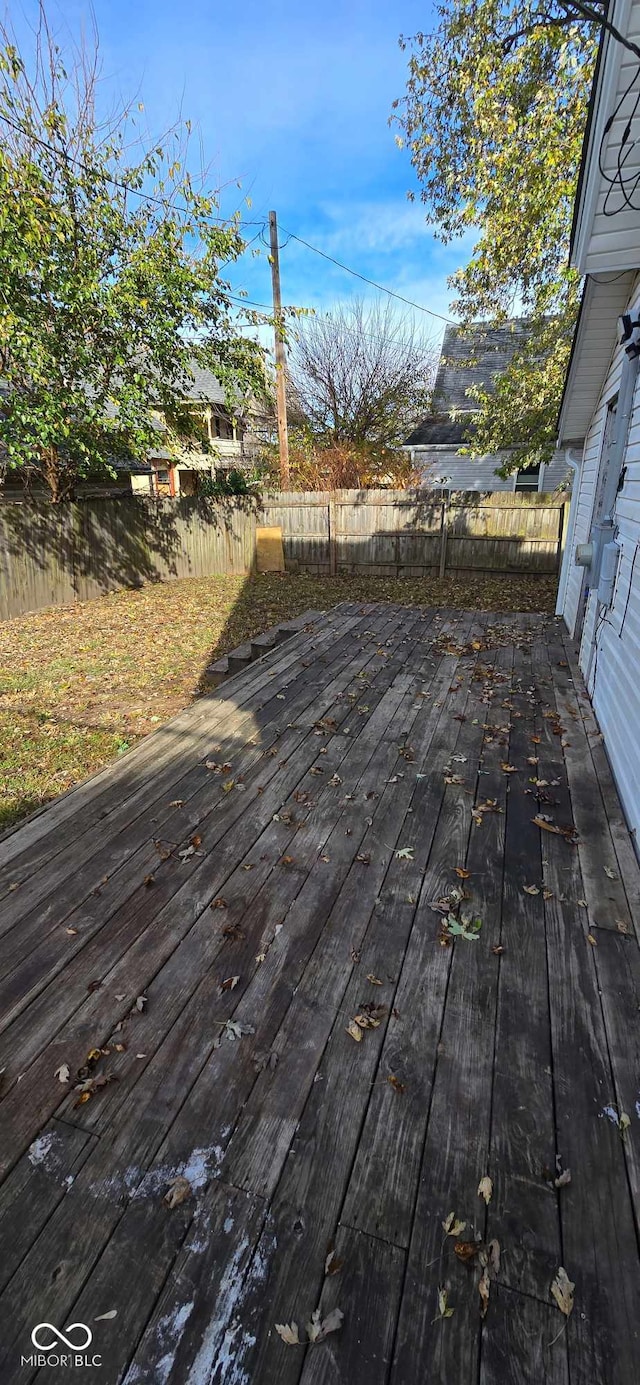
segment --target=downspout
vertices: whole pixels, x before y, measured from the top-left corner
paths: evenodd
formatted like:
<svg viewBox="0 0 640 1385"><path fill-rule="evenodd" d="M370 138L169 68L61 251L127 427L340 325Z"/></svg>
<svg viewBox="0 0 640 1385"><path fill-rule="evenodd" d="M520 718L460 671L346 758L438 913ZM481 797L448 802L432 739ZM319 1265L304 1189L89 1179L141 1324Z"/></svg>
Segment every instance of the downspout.
<svg viewBox="0 0 640 1385"><path fill-rule="evenodd" d="M566 447L564 455L565 461L573 473L572 489L563 560L558 589L555 614L561 616L564 612L564 604L570 564L577 511L580 482L580 474L583 458L583 453L574 454L574 448Z"/></svg>

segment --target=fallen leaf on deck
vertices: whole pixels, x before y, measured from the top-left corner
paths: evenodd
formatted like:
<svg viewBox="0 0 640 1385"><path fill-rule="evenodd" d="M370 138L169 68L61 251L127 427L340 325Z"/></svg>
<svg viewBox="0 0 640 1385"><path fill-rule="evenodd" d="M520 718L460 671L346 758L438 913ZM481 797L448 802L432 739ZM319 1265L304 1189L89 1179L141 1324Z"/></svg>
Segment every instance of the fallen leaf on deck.
<svg viewBox="0 0 640 1385"><path fill-rule="evenodd" d="M395 850L395 855L396 859L407 860L414 860L413 849L406 847Z"/></svg>
<svg viewBox="0 0 640 1385"><path fill-rule="evenodd" d="M116 1074L107 1073L88 1078L84 1081L77 1084L74 1089L80 1093L79 1099L74 1104L75 1107L79 1107L87 1102L95 1092L101 1089L116 1079Z"/></svg>
<svg viewBox="0 0 640 1385"><path fill-rule="evenodd" d="M256 1071L259 1072L268 1068L273 1071L277 1065L279 1058L278 1052L274 1050L258 1052L253 1056L253 1064Z"/></svg>
<svg viewBox="0 0 640 1385"><path fill-rule="evenodd" d="M358 853L355 858L356 862L364 864L370 864L370 853Z"/></svg>
<svg viewBox="0 0 640 1385"><path fill-rule="evenodd" d="M377 985L381 985L384 983L372 973L368 973L366 979L372 984Z"/></svg>
<svg viewBox="0 0 640 1385"><path fill-rule="evenodd" d="M458 877L462 879L467 879L471 877L471 872L462 867L455 867L455 872Z"/></svg>
<svg viewBox="0 0 640 1385"><path fill-rule="evenodd" d="M245 1025L233 1020L225 1020L221 1026L221 1031L214 1041L213 1048L216 1049L220 1047L224 1038L230 1041L234 1041L238 1040L244 1035L251 1035L255 1033L255 1028L250 1025Z"/></svg>
<svg viewBox="0 0 640 1385"><path fill-rule="evenodd" d="M525 885L523 888L524 892L530 895L537 895L541 892L538 886L532 885Z"/></svg>
<svg viewBox="0 0 640 1385"><path fill-rule="evenodd" d="M560 1267L551 1285L550 1292L561 1312L567 1317L570 1315L574 1305L573 1293L576 1285L569 1279L565 1269Z"/></svg>
<svg viewBox="0 0 640 1385"><path fill-rule="evenodd" d="M498 805L496 799L487 799L484 802L474 805L471 811L476 827L482 824L483 815L488 812L497 813L503 812Z"/></svg>
<svg viewBox="0 0 640 1385"><path fill-rule="evenodd" d="M571 1181L571 1174L569 1169L566 1169L554 1179L554 1186L558 1189L567 1186Z"/></svg>
<svg viewBox="0 0 640 1385"><path fill-rule="evenodd" d="M335 1248L331 1248L328 1253L325 1260L325 1275L333 1275L339 1272L342 1268L345 1260L338 1258Z"/></svg>
<svg viewBox="0 0 640 1385"><path fill-rule="evenodd" d="M450 1236L459 1237L466 1227L466 1222L457 1219L453 1210L442 1223L442 1226L446 1236Z"/></svg>
<svg viewBox="0 0 640 1385"><path fill-rule="evenodd" d="M501 762L501 769L506 773L512 773L517 772L517 767L507 762Z"/></svg>
<svg viewBox="0 0 640 1385"><path fill-rule="evenodd" d="M462 754L455 754L450 757L450 761L458 763L466 763L468 757Z"/></svg>
<svg viewBox="0 0 640 1385"><path fill-rule="evenodd" d="M454 1252L458 1258L464 1263L468 1263L475 1258L480 1248L480 1242L469 1242L457 1241L454 1245Z"/></svg>
<svg viewBox="0 0 640 1385"><path fill-rule="evenodd" d="M587 933L587 939L592 946L598 946L597 938L591 933Z"/></svg>
<svg viewBox="0 0 640 1385"><path fill-rule="evenodd" d="M230 779L225 781L222 785L222 790L226 793L230 792L235 786L235 781L232 779Z"/></svg>
<svg viewBox="0 0 640 1385"><path fill-rule="evenodd" d="M444 774L444 781L446 785L463 785L465 782L464 777L458 774Z"/></svg>
<svg viewBox="0 0 640 1385"><path fill-rule="evenodd" d="M363 1037L363 1031L359 1025L355 1020L351 1020L345 1031L357 1042L360 1042Z"/></svg>
<svg viewBox="0 0 640 1385"><path fill-rule="evenodd" d="M614 880L618 879L616 872L609 867L605 865L603 868L605 873L609 879Z"/></svg>
<svg viewBox="0 0 640 1385"><path fill-rule="evenodd" d="M355 1016L354 1021L361 1029L372 1029L380 1027L381 1021L387 1013L387 1007L383 1005L375 1006L370 1003L362 1006L362 1011Z"/></svg>
<svg viewBox="0 0 640 1385"><path fill-rule="evenodd" d="M98 1321L113 1320L117 1315L117 1310L111 1310L94 1318L94 1321Z"/></svg>
<svg viewBox="0 0 640 1385"><path fill-rule="evenodd" d="M310 1320L306 1326L307 1335L310 1343L316 1343L321 1341L330 1333L340 1329L344 1315L339 1308L333 1309L325 1318L321 1320L321 1311L319 1307L313 1312Z"/></svg>
<svg viewBox="0 0 640 1385"><path fill-rule="evenodd" d="M219 988L219 994L233 990L237 985L240 978L238 974L225 979L221 984Z"/></svg>
<svg viewBox="0 0 640 1385"><path fill-rule="evenodd" d="M631 1126L630 1116L624 1111L620 1113L619 1122L619 1127L621 1138L624 1140L627 1129Z"/></svg>
<svg viewBox="0 0 640 1385"><path fill-rule="evenodd" d="M341 777L336 773L327 781L330 786L339 786L343 781Z"/></svg>
<svg viewBox="0 0 640 1385"><path fill-rule="evenodd" d="M387 1081L398 1094L403 1094L406 1090L406 1084L400 1081L394 1074L390 1074L387 1078Z"/></svg>
<svg viewBox="0 0 640 1385"><path fill-rule="evenodd" d="M284 1342L289 1345L301 1345L298 1333L298 1326L294 1321L289 1324L275 1324L275 1330Z"/></svg>
<svg viewBox="0 0 640 1385"><path fill-rule="evenodd" d="M482 1197L487 1205L490 1201L492 1196L493 1186L491 1178L485 1175L480 1181L477 1191L478 1196Z"/></svg>
<svg viewBox="0 0 640 1385"><path fill-rule="evenodd" d="M174 807L182 807L185 801L181 799L177 799L170 802L169 806Z"/></svg>
<svg viewBox="0 0 640 1385"><path fill-rule="evenodd" d="M485 1319L489 1304L490 1282L488 1270L485 1266L478 1284L478 1289L481 1301L480 1309L481 1317Z"/></svg>
<svg viewBox="0 0 640 1385"><path fill-rule="evenodd" d="M60 1065L58 1069L55 1070L54 1076L58 1078L59 1082L65 1084L69 1082L70 1078L70 1069L68 1064L65 1063Z"/></svg>
<svg viewBox="0 0 640 1385"><path fill-rule="evenodd" d="M227 909L227 904L226 900L222 897L218 897L211 902L210 909Z"/></svg>
<svg viewBox="0 0 640 1385"><path fill-rule="evenodd" d="M147 997L144 995L139 995L136 999L134 1008L139 1012L143 1012L146 1006L147 1002Z"/></svg>
<svg viewBox="0 0 640 1385"><path fill-rule="evenodd" d="M440 1287L438 1290L438 1313L434 1322L449 1318L453 1315L454 1309L448 1305L448 1296L446 1288Z"/></svg>
<svg viewBox="0 0 640 1385"><path fill-rule="evenodd" d="M543 900L549 900L554 897L553 892L545 888L543 891Z"/></svg>

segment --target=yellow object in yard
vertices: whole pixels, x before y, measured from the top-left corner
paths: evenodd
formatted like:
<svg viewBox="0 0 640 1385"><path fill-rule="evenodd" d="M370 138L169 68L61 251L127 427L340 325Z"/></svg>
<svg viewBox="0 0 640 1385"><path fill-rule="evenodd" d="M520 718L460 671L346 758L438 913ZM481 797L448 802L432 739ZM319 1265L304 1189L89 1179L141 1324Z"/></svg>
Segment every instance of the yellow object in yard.
<svg viewBox="0 0 640 1385"><path fill-rule="evenodd" d="M270 527L258 527L256 531L256 553L257 569L258 573L271 572L285 572L285 567L281 525Z"/></svg>

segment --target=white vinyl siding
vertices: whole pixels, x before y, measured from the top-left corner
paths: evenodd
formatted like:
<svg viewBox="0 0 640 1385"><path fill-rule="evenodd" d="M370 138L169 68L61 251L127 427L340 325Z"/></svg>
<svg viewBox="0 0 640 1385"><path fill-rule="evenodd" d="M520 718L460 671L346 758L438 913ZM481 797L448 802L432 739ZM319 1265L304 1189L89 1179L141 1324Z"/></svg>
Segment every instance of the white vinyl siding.
<svg viewBox="0 0 640 1385"><path fill-rule="evenodd" d="M584 674L631 830L640 830L640 614L640 382L636 388L624 464L626 468L623 487L617 498L614 514L616 538L621 550L612 606L599 616L596 591L588 593L580 649L580 666ZM580 477L576 526L572 548L588 540L596 497L608 403L618 394L624 350L618 346L588 433ZM573 634L580 623L580 596L583 578L582 569L576 568L571 554L563 613L568 628ZM637 284L627 310L636 312L640 306L640 293Z"/></svg>
<svg viewBox="0 0 640 1385"><path fill-rule="evenodd" d="M448 490L471 490L491 492L515 490L516 478L515 473L505 478L496 474L496 469L501 466L504 458L497 456L487 456L478 458L462 455L453 448L442 446L436 448L413 448L415 468L421 472L421 484L426 487L443 485ZM540 489L545 492L551 492L563 486L568 480L570 474L563 454L557 454L548 465L541 468ZM451 478L444 483L437 479L441 477Z"/></svg>

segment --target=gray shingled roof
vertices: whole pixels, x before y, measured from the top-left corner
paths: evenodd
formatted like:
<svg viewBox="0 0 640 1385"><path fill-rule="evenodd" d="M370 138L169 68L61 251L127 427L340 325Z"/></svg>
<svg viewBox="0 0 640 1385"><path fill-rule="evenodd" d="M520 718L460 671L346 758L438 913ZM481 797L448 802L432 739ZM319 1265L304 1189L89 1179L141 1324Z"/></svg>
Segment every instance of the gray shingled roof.
<svg viewBox="0 0 640 1385"><path fill-rule="evenodd" d="M407 438L405 444L410 446L461 443L469 432L470 418L453 421L450 417L450 412L462 410L471 415L477 408L476 401L468 395L470 388L479 385L491 391L496 376L506 369L516 351L522 348L528 339L530 328L526 319L512 319L497 327L479 323L467 328L451 325L446 327L433 394L433 412Z"/></svg>
<svg viewBox="0 0 640 1385"><path fill-rule="evenodd" d="M405 439L405 446L431 445L459 445L465 441L470 430L468 417L454 420L447 414L430 415Z"/></svg>
<svg viewBox="0 0 640 1385"><path fill-rule="evenodd" d="M211 403L225 405L225 394L222 386L212 372L192 361L190 365L190 371L193 376L193 385L187 389L186 397L193 400L201 400Z"/></svg>

